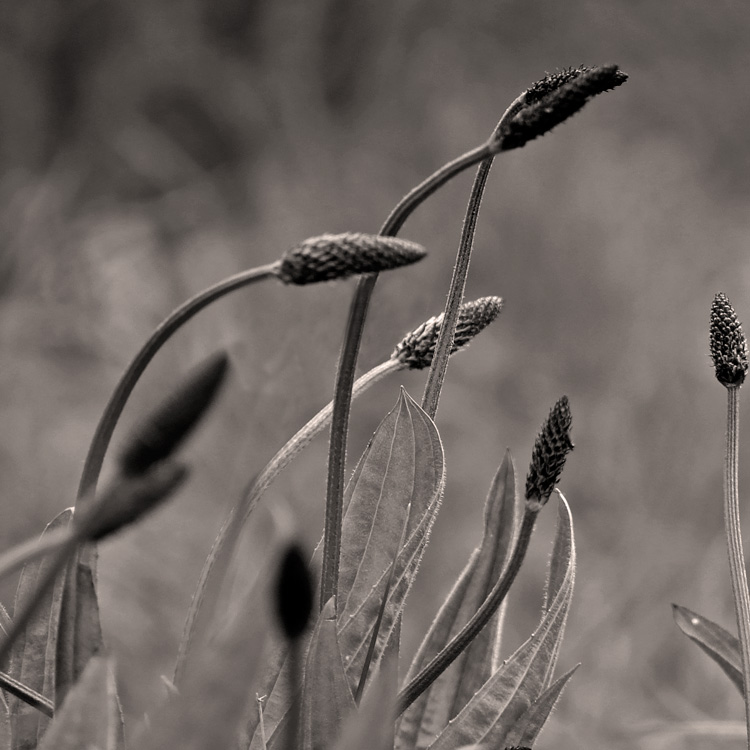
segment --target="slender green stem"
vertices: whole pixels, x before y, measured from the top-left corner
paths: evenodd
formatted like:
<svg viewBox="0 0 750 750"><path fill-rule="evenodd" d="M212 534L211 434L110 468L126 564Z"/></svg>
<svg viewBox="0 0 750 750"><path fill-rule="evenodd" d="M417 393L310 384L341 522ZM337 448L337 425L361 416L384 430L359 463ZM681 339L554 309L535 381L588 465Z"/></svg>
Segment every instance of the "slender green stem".
<svg viewBox="0 0 750 750"><path fill-rule="evenodd" d="M329 451L326 505L326 524L324 539L320 601L321 605L337 593L337 578L340 553L340 527L335 529L335 519L341 519L342 511L348 424L356 364L367 312L378 275L372 274L361 277L352 300L335 382L333 414ZM445 165L408 193L392 211L380 231L381 236L396 236L410 214L428 197L454 176L490 155L491 147L489 141Z"/></svg>
<svg viewBox="0 0 750 750"><path fill-rule="evenodd" d="M51 701L41 694L25 685L4 672L0 672L0 689L13 695L50 718L54 717L54 705Z"/></svg>
<svg viewBox="0 0 750 750"><path fill-rule="evenodd" d="M322 409L283 446L244 491L241 499L227 515L204 564L186 619L176 665L174 681L178 687L184 673L185 663L197 633L204 632L209 616L214 612L220 591L220 587L242 528L263 494L285 467L330 423L334 405L330 403ZM389 359L369 371L359 378L353 387L353 398L357 397L371 386L389 374L404 367L397 359Z"/></svg>
<svg viewBox="0 0 750 750"><path fill-rule="evenodd" d="M470 263L477 220L488 176L493 160L491 156L480 163L474 180L462 230L462 234L456 260L441 328L423 396L422 407L432 419L435 419L441 392L451 352Z"/></svg>
<svg viewBox="0 0 750 750"><path fill-rule="evenodd" d="M454 661L479 633L497 610L507 594L522 564L526 554L540 506L527 504L521 526L510 561L502 576L477 611L461 630L401 691L396 698L396 716L401 715Z"/></svg>
<svg viewBox="0 0 750 750"><path fill-rule="evenodd" d="M741 651L748 749L750 747L750 599L741 534L738 483L738 459L739 405L738 401L739 387L727 387L727 426L724 489L724 511L731 581L735 605Z"/></svg>
<svg viewBox="0 0 750 750"><path fill-rule="evenodd" d="M279 265L278 261L274 263L247 270L234 275L212 286L193 297L177 308L158 326L130 364L118 383L100 419L86 457L77 495L79 503L84 496L94 496L104 458L117 422L129 397L143 372L158 351L177 330L205 307L230 292L256 282L276 275Z"/></svg>
<svg viewBox="0 0 750 750"><path fill-rule="evenodd" d="M72 530L67 527L50 531L40 538L35 538L22 543L12 548L0 556L0 580L28 563L55 551L67 543L73 535Z"/></svg>

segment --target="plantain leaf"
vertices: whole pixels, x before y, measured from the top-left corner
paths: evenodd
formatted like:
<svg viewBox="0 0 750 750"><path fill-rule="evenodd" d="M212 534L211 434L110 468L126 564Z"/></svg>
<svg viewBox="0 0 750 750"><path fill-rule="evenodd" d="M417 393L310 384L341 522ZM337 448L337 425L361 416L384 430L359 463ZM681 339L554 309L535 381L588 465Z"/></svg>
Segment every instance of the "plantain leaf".
<svg viewBox="0 0 750 750"><path fill-rule="evenodd" d="M393 710L392 706L396 692L396 659L388 657L384 662L378 675L373 679L371 687L365 694L357 713L346 719L332 750L393 750Z"/></svg>
<svg viewBox="0 0 750 750"><path fill-rule="evenodd" d="M413 660L406 678L406 683L415 675L443 648L474 614L502 574L509 560L516 532L516 509L514 465L508 451L495 475L485 507L483 540L473 554L437 615ZM491 675L493 654L498 649L503 611L499 611L472 643L420 698L416 700L402 716L397 731L398 748L425 747L460 711Z"/></svg>
<svg viewBox="0 0 750 750"><path fill-rule="evenodd" d="M708 619L682 606L672 604L674 618L678 626L686 636L694 642L718 664L724 672L732 681L742 695L744 691L739 640L722 627Z"/></svg>
<svg viewBox="0 0 750 750"><path fill-rule="evenodd" d="M10 709L5 694L0 693L0 750L11 750L12 745L12 741L10 717Z"/></svg>
<svg viewBox="0 0 750 750"><path fill-rule="evenodd" d="M44 598L30 622L14 643L10 657L9 674L29 688L39 693L54 702L55 693L57 638L66 567L58 577L53 587ZM13 738L12 750L33 750L49 724L49 719L34 708L14 697L8 697ZM18 584L15 607L17 612L28 597L34 597L38 583L51 563L50 559L42 558L24 566ZM47 525L43 534L68 525L72 518L72 509L65 509Z"/></svg>
<svg viewBox="0 0 750 750"><path fill-rule="evenodd" d="M121 746L120 742L122 718L116 692L114 674L111 661L103 657L94 657L90 661L81 678L71 690L40 742L37 750L79 750L83 748L96 748L100 750L117 750Z"/></svg>
<svg viewBox="0 0 750 750"><path fill-rule="evenodd" d="M504 740L504 745L516 747L525 746L531 747L551 713L565 686L580 665L577 665L559 678L542 693L529 707L513 726Z"/></svg>
<svg viewBox="0 0 750 750"><path fill-rule="evenodd" d="M575 564L575 551L573 542L572 519L565 499L560 495L558 535L570 535L570 545L556 543L554 547L567 548L570 552L565 569L565 574L555 597L544 614L537 630L483 686L453 721L447 726L430 746L431 750L448 750L465 744L485 743L493 747L502 747L509 730L544 690L551 662L555 659L572 595Z"/></svg>
<svg viewBox="0 0 750 750"><path fill-rule="evenodd" d="M305 667L301 714L303 750L324 750L334 742L345 720L356 712L356 705L344 669L337 633L334 598L330 598L322 611L312 636Z"/></svg>
<svg viewBox="0 0 750 750"><path fill-rule="evenodd" d="M343 521L338 596L345 616L359 609L396 556L405 522L408 538L423 519L442 489L444 478L443 453L436 427L430 418L402 388L397 404L380 425L369 445L355 475L346 490L346 511Z"/></svg>
<svg viewBox="0 0 750 750"><path fill-rule="evenodd" d="M69 563L63 588L57 640L56 663L55 704L60 705L71 687L81 676L90 658L103 650L103 641L99 613L98 599L95 587L95 573L98 556L96 545L80 546Z"/></svg>
<svg viewBox="0 0 750 750"><path fill-rule="evenodd" d="M195 666L186 674L179 693L153 712L149 726L143 727L131 745L140 750L163 750L167 748L179 748L183 750L204 750L208 748L227 748L233 746L238 726L253 695L252 688L253 678L260 663L265 640L270 624L268 619L269 581L274 579L269 570L262 571L256 584L242 600L233 602L234 606L217 617L212 639L202 643L193 656Z"/></svg>

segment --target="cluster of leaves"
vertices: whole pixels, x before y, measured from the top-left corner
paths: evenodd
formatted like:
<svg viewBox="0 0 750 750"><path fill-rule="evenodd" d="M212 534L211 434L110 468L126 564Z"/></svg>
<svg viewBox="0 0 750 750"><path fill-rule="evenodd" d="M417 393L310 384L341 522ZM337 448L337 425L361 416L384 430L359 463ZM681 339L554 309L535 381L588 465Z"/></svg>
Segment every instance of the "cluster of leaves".
<svg viewBox="0 0 750 750"><path fill-rule="evenodd" d="M12 618L0 607L0 749L97 747L118 750L127 746L112 662L103 643L96 594L97 542L148 512L184 482L189 470L172 457L213 401L228 372L228 359L222 352L203 362L134 432L119 455L118 473L108 488L97 494L98 475L117 421L139 377L167 339L199 311L227 293L270 277L287 284L308 284L362 274L352 304L334 401L293 436L251 483L226 520L203 570L188 617L168 698L129 734L127 745L147 750L169 748L318 749L351 747L447 750L464 746L531 747L575 669L554 677L573 589L575 557L572 517L566 500L559 495L558 522L540 622L533 634L508 659L499 658L505 598L525 557L536 518L554 491L572 445L570 408L564 396L554 405L537 438L523 499L518 499L512 458L505 454L486 500L483 537L434 620L399 689L397 672L402 613L442 500L445 481L443 446L434 419L447 361L496 318L503 306L499 296L462 303L475 222L489 165L495 156L540 136L580 109L589 99L622 83L626 78L615 66L570 69L541 79L511 105L486 143L449 163L408 194L396 207L379 235L327 235L307 240L273 263L235 275L203 291L175 310L154 332L123 375L100 420L84 466L76 509L65 510L49 524L42 537L0 555L0 577L23 566ZM417 262L426 255L422 247L394 237L412 211L453 175L480 162L446 310L406 335L387 360L354 382L357 346L373 285L380 272ZM307 564L290 519L277 509L274 548L246 595L220 610L215 604L241 528L276 475L328 424L332 425L325 537ZM335 477L343 469L349 404L373 382L395 371L431 368L421 406L404 391L376 431L345 488ZM315 601L312 571L322 569L318 608Z"/></svg>

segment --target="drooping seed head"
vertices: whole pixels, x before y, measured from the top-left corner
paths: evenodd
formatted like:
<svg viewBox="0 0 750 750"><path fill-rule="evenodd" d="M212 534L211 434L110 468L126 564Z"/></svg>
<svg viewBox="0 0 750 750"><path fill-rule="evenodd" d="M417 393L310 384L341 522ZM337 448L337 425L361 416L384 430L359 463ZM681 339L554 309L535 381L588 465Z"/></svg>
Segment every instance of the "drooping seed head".
<svg viewBox="0 0 750 750"><path fill-rule="evenodd" d="M525 497L527 501L534 500L543 505L547 502L555 487L563 470L567 455L574 447L570 435L572 419L567 396L563 396L556 402L536 439L532 453L532 457L527 477Z"/></svg>
<svg viewBox="0 0 750 750"><path fill-rule="evenodd" d="M433 317L405 336L392 353L391 358L397 360L410 369L424 369L431 365L442 324L444 313ZM502 297L488 296L461 305L451 353L452 354L466 347L473 338L493 321L501 312L503 305Z"/></svg>
<svg viewBox="0 0 750 750"><path fill-rule="evenodd" d="M748 368L748 351L746 339L735 311L725 294L720 292L715 295L711 308L710 325L710 352L718 381L727 388L738 387L744 382Z"/></svg>
<svg viewBox="0 0 750 750"><path fill-rule="evenodd" d="M493 140L493 149L496 153L521 147L531 140L544 134L576 113L594 96L617 87L627 80L627 75L621 72L616 65L609 65L568 71L544 79L531 87L531 102L524 106L498 130Z"/></svg>
<svg viewBox="0 0 750 750"><path fill-rule="evenodd" d="M144 474L134 475L120 475L109 489L89 503L82 506L74 515L74 524L80 539L90 542L96 542L132 523L153 510L170 496L183 484L188 474L187 468L183 465L168 461L163 461Z"/></svg>
<svg viewBox="0 0 750 750"><path fill-rule="evenodd" d="M228 370L229 361L226 353L219 351L194 368L168 397L142 420L133 431L120 456L120 468L124 475L142 475L154 464L170 456L187 437L214 400Z"/></svg>
<svg viewBox="0 0 750 750"><path fill-rule="evenodd" d="M280 625L285 637L290 640L296 639L303 633L309 622L313 606L313 583L309 567L298 544L293 543L285 550L281 563L275 586L276 608Z"/></svg>
<svg viewBox="0 0 750 750"><path fill-rule="evenodd" d="M370 273L378 273L414 263L426 256L426 252L423 247L415 243L397 238L359 233L327 234L305 240L282 256L277 275L284 283L301 285L344 278L354 275Z"/></svg>
<svg viewBox="0 0 750 750"><path fill-rule="evenodd" d="M540 100L565 84L591 69L585 66L580 66L576 68L570 67L552 74L548 73L545 76L534 83L524 92L525 104L532 104Z"/></svg>

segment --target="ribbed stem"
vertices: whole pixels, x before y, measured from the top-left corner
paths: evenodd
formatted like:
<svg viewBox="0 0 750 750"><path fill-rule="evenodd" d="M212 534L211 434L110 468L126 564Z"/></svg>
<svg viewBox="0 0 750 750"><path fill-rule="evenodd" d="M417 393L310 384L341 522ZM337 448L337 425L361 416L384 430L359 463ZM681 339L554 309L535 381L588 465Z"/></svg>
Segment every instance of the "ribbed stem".
<svg viewBox="0 0 750 750"><path fill-rule="evenodd" d="M442 324L422 401L422 407L434 421L441 392L450 356L467 278L479 212L487 180L494 157L488 157L479 165L472 188L462 230L462 234L455 264Z"/></svg>
<svg viewBox="0 0 750 750"><path fill-rule="evenodd" d="M326 503L326 523L320 599L321 605L337 593L337 582L340 551L340 528L334 529L336 519L341 519L342 512L348 425L354 376L366 315L378 275L372 274L361 277L352 300L335 382L333 416L329 449ZM412 211L451 178L465 169L481 161L490 154L490 144L487 142L445 165L408 193L392 211L380 231L381 236L396 236Z"/></svg>
<svg viewBox="0 0 750 750"><path fill-rule="evenodd" d="M0 672L0 689L13 695L39 711L46 716L52 718L54 715L54 703L41 694L25 685L8 674L4 672Z"/></svg>
<svg viewBox="0 0 750 750"><path fill-rule="evenodd" d="M396 716L401 715L453 662L480 632L497 610L507 594L525 558L539 509L536 504L532 506L527 504L519 533L509 563L503 575L474 615L444 648L401 690L396 699Z"/></svg>
<svg viewBox="0 0 750 750"><path fill-rule="evenodd" d="M104 458L116 425L125 405L140 377L157 352L178 329L208 305L232 291L278 274L279 261L238 273L212 286L193 297L177 308L157 327L130 364L118 383L107 404L98 424L86 457L79 485L77 497L79 503L84 496L94 497Z"/></svg>
<svg viewBox="0 0 750 750"><path fill-rule="evenodd" d="M226 517L204 564L186 619L175 670L174 682L178 687L184 672L185 661L189 654L196 633L202 631L207 620L215 609L220 590L220 586L242 529L260 498L283 469L330 423L334 405L330 403L322 409L284 445L245 490L239 503L232 508ZM371 386L391 373L404 367L398 360L389 359L367 372L356 381L353 390L353 398L357 397Z"/></svg>
<svg viewBox="0 0 750 750"><path fill-rule="evenodd" d="M739 387L727 387L727 424L724 493L724 511L730 572L741 651L745 705L748 749L750 747L750 600L741 533L738 485L738 479Z"/></svg>

